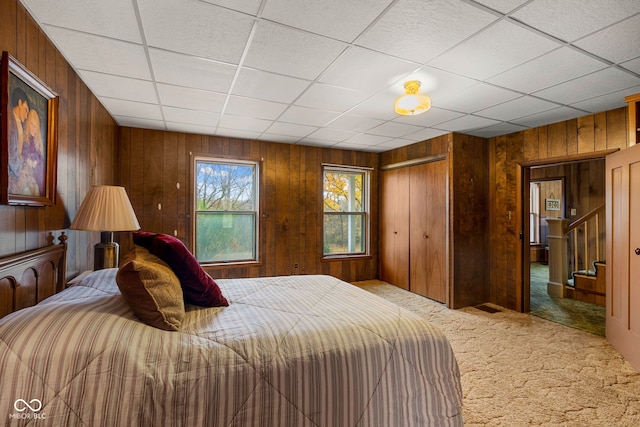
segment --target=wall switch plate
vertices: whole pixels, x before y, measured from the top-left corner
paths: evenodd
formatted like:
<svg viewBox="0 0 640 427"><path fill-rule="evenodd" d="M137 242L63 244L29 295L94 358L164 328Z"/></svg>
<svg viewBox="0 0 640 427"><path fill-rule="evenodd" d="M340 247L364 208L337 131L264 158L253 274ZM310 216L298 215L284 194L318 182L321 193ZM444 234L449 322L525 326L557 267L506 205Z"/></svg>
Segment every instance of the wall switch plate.
<svg viewBox="0 0 640 427"><path fill-rule="evenodd" d="M571 216L575 216L577 214L577 210L574 208L572 208L571 211Z"/></svg>

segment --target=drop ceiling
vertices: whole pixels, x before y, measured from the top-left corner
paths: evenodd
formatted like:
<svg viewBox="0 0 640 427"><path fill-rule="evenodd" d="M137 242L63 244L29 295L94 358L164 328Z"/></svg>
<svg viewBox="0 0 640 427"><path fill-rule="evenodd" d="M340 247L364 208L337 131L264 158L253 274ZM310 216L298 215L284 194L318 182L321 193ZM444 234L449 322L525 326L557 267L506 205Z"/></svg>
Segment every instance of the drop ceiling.
<svg viewBox="0 0 640 427"><path fill-rule="evenodd" d="M452 132L492 137L625 106L624 96L640 92L640 0L628 0L205 0L20 0L119 125L182 132L380 152ZM422 81L421 93L431 95L433 108L419 116L398 116L393 109L394 99L403 93L403 82L414 79Z"/></svg>

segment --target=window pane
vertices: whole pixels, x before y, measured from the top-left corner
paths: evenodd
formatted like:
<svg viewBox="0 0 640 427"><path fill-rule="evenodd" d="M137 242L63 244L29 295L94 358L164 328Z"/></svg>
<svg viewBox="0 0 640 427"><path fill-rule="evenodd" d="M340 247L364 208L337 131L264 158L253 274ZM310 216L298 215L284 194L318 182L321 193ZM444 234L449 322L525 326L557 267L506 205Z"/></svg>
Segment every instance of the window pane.
<svg viewBox="0 0 640 427"><path fill-rule="evenodd" d="M324 218L324 237L323 242L325 255L350 254L365 253L365 214L337 214L325 213Z"/></svg>
<svg viewBox="0 0 640 427"><path fill-rule="evenodd" d="M211 262L252 260L256 257L254 251L255 245L254 234L255 214L247 214L211 213L200 212L196 216L196 256L199 261L207 261Z"/></svg>
<svg viewBox="0 0 640 427"><path fill-rule="evenodd" d="M358 172L347 172L326 170L324 174L324 212L364 212L363 195L364 191L364 173Z"/></svg>
<svg viewBox="0 0 640 427"><path fill-rule="evenodd" d="M254 210L254 165L217 163L213 162L196 161L196 195L197 199L196 210L201 211L249 211Z"/></svg>

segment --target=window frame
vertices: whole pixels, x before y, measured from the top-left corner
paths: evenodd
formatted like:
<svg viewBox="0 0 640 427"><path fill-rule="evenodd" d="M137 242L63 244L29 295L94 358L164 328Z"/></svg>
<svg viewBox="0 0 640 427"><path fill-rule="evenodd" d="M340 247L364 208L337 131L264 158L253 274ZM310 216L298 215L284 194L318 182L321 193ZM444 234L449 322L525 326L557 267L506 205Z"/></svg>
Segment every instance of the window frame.
<svg viewBox="0 0 640 427"><path fill-rule="evenodd" d="M221 156L213 156L205 154L192 155L191 168L191 217L189 223L191 229L192 251L199 263L204 266L227 266L240 265L244 266L249 265L261 265L260 246L260 208L261 174L260 161L239 159ZM217 164L251 166L254 168L254 211L227 211L237 213L252 213L254 216L254 246L253 251L254 255L253 259L211 261L213 260L199 260L197 252L197 219L199 211L197 208L197 166L199 162L218 163ZM217 211L220 212L228 212L226 211Z"/></svg>
<svg viewBox="0 0 640 427"><path fill-rule="evenodd" d="M321 248L322 260L333 260L342 259L365 258L371 256L371 210L370 206L371 194L371 172L373 169L369 167L330 164L324 163L321 169L321 201L322 231ZM363 189L362 212L355 211L351 212L330 213L330 215L350 215L357 214L363 216L364 220L363 231L363 252L328 254L324 253L325 229L325 218L327 214L324 205L324 191L325 175L327 171L363 174Z"/></svg>

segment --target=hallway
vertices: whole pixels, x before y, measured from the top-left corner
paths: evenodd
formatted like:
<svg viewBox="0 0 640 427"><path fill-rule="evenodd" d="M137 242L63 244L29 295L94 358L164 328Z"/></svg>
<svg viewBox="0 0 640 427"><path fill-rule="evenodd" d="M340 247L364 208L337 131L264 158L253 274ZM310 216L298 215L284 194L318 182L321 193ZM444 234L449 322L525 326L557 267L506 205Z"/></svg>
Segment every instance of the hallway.
<svg viewBox="0 0 640 427"><path fill-rule="evenodd" d="M600 306L571 299L552 297L547 294L547 283L549 278L548 265L535 262L531 263L530 276L530 304L531 314L551 321L582 330L601 336L605 336L605 307Z"/></svg>

